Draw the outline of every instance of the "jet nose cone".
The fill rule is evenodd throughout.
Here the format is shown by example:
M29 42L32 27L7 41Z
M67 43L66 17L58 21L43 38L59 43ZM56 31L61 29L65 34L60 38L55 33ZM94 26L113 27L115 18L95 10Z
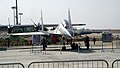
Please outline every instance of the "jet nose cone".
M72 37L76 36L74 35L74 31L72 29L68 29L68 31L71 37Z

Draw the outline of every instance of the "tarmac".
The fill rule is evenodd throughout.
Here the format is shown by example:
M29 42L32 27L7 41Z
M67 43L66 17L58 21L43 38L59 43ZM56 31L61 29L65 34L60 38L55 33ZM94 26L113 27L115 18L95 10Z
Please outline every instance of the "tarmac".
M68 45L66 45L67 50L66 51L62 51L61 49L62 45L48 45L46 51L40 51L42 50L42 46L33 46L36 48L33 48L34 52L33 50L32 52L32 46L12 46L8 48L1 48L0 51L0 63L13 63L18 62L24 64L26 68L31 62L40 61L60 61L64 60L62 61L69 60L90 60L99 59L103 59L107 61L108 61L108 62L111 68L111 66L113 61L117 59L120 59L120 42L118 41L117 40L117 44L116 46L116 41L113 42L113 47L111 42L107 43L103 43L103 49L102 47L102 43L101 41L97 41L95 46L94 44L93 46L93 42L90 42L90 50L86 50L86 47L84 46L84 42L79 42L82 44L80 45L81 49L79 50L71 50L71 47Z

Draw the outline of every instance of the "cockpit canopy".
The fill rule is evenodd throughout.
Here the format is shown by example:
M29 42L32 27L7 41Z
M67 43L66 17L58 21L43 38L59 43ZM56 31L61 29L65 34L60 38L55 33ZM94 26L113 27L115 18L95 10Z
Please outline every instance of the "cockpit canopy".
M70 23L65 19L61 22L63 26L63 27L67 28L65 29L70 28Z

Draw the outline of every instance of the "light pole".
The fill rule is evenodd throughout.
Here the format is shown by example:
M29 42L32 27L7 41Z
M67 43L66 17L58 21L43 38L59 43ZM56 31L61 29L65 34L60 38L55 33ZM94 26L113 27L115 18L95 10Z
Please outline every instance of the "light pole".
M20 21L19 25L21 25L21 15L23 15L23 13L19 13L20 17Z
M15 26L15 11L16 7L14 6L10 8L14 9L13 10L13 12L14 24Z
M16 1L16 25L18 25L18 9L17 0Z

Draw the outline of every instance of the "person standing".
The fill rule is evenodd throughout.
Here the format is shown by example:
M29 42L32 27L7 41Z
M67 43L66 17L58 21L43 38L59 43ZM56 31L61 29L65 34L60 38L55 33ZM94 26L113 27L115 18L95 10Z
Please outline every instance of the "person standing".
M95 46L96 39L94 36L93 41L93 42Z
M85 45L87 48L88 51L89 49L89 45L90 47L89 42L89 38L86 34L85 40L84 38Z
M43 50L45 51L47 46L46 39L44 37L42 40Z
M65 43L65 39L66 38L62 37L62 41L63 45L62 50L65 51L66 49Z

